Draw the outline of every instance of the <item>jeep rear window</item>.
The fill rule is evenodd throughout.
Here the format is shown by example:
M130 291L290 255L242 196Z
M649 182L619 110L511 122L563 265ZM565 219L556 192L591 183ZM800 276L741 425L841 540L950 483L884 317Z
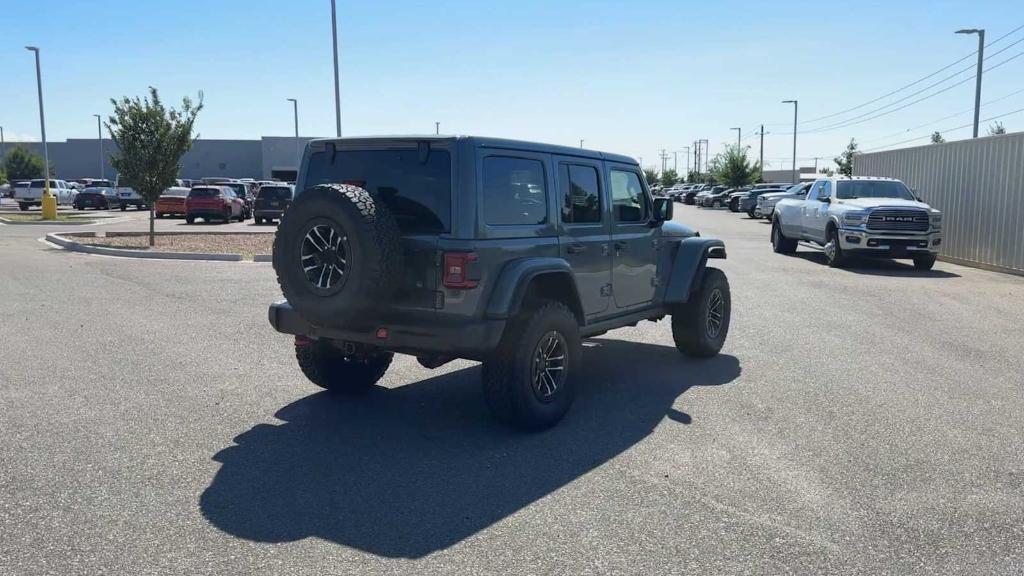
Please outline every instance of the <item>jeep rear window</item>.
M483 198L484 220L487 225L534 225L543 223L547 217L547 199L544 181L544 165L538 160L508 157L489 156L483 160Z
M445 150L431 149L422 160L417 149L402 150L338 150L333 159L330 151L316 152L310 156L305 181L305 187L328 183L355 183L380 198L393 214L401 231L405 233L423 232L430 233L448 232L450 228L452 187L450 153Z

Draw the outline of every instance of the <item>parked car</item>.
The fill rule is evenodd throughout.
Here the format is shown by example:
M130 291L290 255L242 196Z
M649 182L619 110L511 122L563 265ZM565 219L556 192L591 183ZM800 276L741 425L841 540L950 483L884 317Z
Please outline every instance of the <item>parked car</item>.
M78 185L79 189L92 188L114 188L114 183L107 179L93 178L80 178L70 181Z
M25 211L34 206L41 206L46 179L34 179L29 182L29 187L16 187L14 199L18 202L20 210ZM52 178L49 181L50 192L57 200L58 205L72 205L77 191L70 187L66 181Z
M702 197L702 207L724 207L728 204L730 195L735 192L734 188L724 187L717 187L710 193Z
M187 187L177 186L166 189L157 200L154 207L155 217L160 218L167 216L187 216L186 201L191 189Z
M266 184L260 187L254 203L254 224L261 224L265 221L270 222L274 220L280 220L285 211L291 204L294 194L294 187L289 185L277 183L279 184Z
M867 177L829 177L815 180L805 199L789 198L776 203L772 223L771 241L775 252L788 254L795 251L799 240L822 245L829 267L843 266L849 256L862 256L912 259L916 268L927 270L932 268L942 242L942 213L919 200L904 183L896 179Z
M237 198L241 199L244 205L243 214L243 220L250 218L253 212L254 196L250 182L240 180L221 183L220 186L225 186L231 188L234 192Z
M15 198L22 194L26 194L31 185L31 181L17 181L12 183L8 196L10 198Z
M90 208L106 210L120 206L119 198L115 189L111 187L88 187L78 192L73 202L73 208L80 210L84 210Z
M496 418L526 430L554 426L571 407L582 359L581 339L641 321L671 317L675 346L685 354L704 357L717 355L728 333L731 305L728 281L721 270L705 266L707 259L725 257L725 244L672 221L672 201L652 197L637 162L625 156L558 146L474 137L435 137L427 138L353 138L310 141L303 158L295 200L278 228L272 260L285 300L270 305L269 322L279 332L294 335L298 366L314 384L343 395L367 391L386 373L395 352L417 356L421 365L433 369L457 358L482 360L483 395Z
M809 190L813 182L806 182L789 187L785 192L772 192L763 194L758 197L756 205L752 213L748 210L748 215L752 218L760 218L771 219L774 209L775 204L782 199L791 198L804 198Z
M704 207L703 201L705 197L716 193L726 189L725 186L716 185L707 187L699 192L697 194L694 198L694 204L699 208Z
M138 210L148 209L148 206L135 190L118 179L115 187L117 191L121 210L125 211L128 206L133 206Z
M243 220L244 208L244 202L238 198L230 187L224 186L214 186L204 185L194 187L190 189L185 201L186 219L187 224L193 224L198 217L208 222L216 220L228 224L232 219Z
M757 204L757 199L764 194L780 192L784 192L786 189L774 187L759 187L759 185L753 188L730 194L729 203L729 209L733 212L746 212L752 217Z

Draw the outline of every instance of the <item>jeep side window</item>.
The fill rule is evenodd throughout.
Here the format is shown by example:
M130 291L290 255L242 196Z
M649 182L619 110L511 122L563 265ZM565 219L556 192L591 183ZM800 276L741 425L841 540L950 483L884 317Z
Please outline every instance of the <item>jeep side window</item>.
M647 220L645 196L640 180L636 173L612 169L610 173L611 194L613 211L616 221L623 222L641 222Z
M489 225L534 225L544 223L547 217L547 200L543 164L538 160L508 157L490 156L483 160L483 196L484 222Z
M573 165L563 165L562 186L565 195L562 210L562 219L565 224L601 223L602 206L597 169L591 166Z

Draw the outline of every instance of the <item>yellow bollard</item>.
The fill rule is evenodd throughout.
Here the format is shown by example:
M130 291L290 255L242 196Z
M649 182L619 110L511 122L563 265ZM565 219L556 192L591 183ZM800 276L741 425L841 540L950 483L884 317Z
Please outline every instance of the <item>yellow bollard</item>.
M57 198L50 193L47 181L44 185L44 193L41 199L42 217L43 220L57 220Z

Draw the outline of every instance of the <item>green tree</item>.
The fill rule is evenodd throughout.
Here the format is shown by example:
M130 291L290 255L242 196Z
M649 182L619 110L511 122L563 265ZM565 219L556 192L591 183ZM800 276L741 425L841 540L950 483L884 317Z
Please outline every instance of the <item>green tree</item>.
M761 169L759 162L751 163L747 156L745 149L733 145L726 147L726 150L713 158L710 165L711 173L715 180L725 185L733 187L740 187L749 185L760 179Z
M940 132L936 131L931 134L930 141L933 144L939 144L947 142L942 136Z
M830 167L825 167L820 170L820 173L830 177L835 175L835 171Z
M837 171L840 175L849 177L852 176L854 155L858 153L858 145L855 139L851 138L851 139L845 150L838 156L834 158L834 161L837 166Z
M988 132L989 136L1006 134L1006 130L1002 123L998 121L988 127Z
M203 96L200 91L197 104L187 97L183 98L181 110L165 107L159 96L156 88L150 87L148 97L142 99L123 97L120 101L111 99L115 111L105 125L120 151L111 157L111 164L118 173L120 181L134 189L150 208L150 232L149 245L153 246L155 242L154 225L154 212L156 200L164 190L174 185L180 169L180 158L192 147L194 122L203 105Z
M4 168L8 177L12 180L26 180L42 178L44 174L44 161L43 157L30 151L24 147L20 146L16 146L7 153L4 164Z
M0 167L0 185L4 184L8 182L5 169L2 167Z
M660 183L664 186L671 186L677 183L680 179L675 169L667 169L660 175Z
M659 183L659 178L656 172L652 169L648 168L644 168L643 172L648 185L652 186Z

